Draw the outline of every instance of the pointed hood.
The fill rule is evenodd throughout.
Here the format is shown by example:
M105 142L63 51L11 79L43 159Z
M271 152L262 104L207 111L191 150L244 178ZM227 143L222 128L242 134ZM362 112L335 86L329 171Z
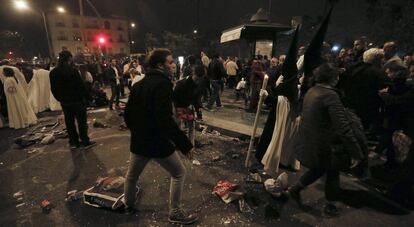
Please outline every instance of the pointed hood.
M315 69L323 63L322 52L323 45L324 41L327 31L331 16L333 10L334 4L332 4L330 9L327 15L324 19L319 29L312 40L305 53L304 58L304 78L303 82L301 86L301 100L306 93L313 85L313 70Z
M289 50L284 63L282 67L282 73L284 77L285 82L286 81L293 77L293 78L297 77L298 72L297 65L297 59L298 45L299 25L298 25L295 30L290 46Z
M299 26L297 26L291 42L289 50L284 63L282 67L282 74L284 77L284 82L277 87L278 93L287 97L291 103L296 102L298 98L297 96L298 92L297 83L298 85L298 77L297 79L298 71L297 66L296 61L297 63L298 42L299 30Z

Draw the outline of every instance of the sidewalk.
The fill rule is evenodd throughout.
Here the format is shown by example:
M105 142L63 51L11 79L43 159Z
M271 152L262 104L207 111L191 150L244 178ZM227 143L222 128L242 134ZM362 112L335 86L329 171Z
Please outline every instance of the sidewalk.
M252 133L255 117L256 113L249 113L245 111L244 100L236 101L234 90L226 88L223 92L221 97L222 107L223 108L213 109L213 112L203 110L203 121L199 123L212 127L214 129L219 131L223 134L235 137L250 137ZM256 137L260 137L267 118L268 111L262 109L260 116L256 133Z

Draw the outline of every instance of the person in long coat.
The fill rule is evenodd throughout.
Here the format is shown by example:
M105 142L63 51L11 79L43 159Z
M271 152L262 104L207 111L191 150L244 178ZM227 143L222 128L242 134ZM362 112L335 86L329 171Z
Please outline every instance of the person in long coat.
M297 183L289 189L290 194L292 198L302 205L300 192L309 185L315 182L326 174L325 192L325 196L328 202L324 210L327 215L337 215L338 211L333 202L337 200L340 192L339 181L339 171L337 167L332 165L332 159L333 155L332 150L333 145L340 140L346 151L352 159L352 166L356 166L359 160L363 159L363 154L351 126L350 120L347 116L343 105L340 100L339 96L333 87L337 84L339 74L338 71L332 64L324 63L314 71L316 85L310 89L308 91L304 98L302 111L301 122L299 129L299 142L297 145L297 159L310 170L303 174Z

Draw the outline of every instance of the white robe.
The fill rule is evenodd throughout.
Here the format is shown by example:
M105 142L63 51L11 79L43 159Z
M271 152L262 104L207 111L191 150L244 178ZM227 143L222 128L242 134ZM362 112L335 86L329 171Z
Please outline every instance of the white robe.
M283 96L278 96L278 99L276 113L276 118L274 130L272 135L272 139L270 143L266 152L261 161L264 166L265 171L272 176L277 176L284 141L286 134L287 125L289 116L290 106L289 102L287 98Z
M50 107L50 98L51 88L50 84L49 71L43 69L39 69L37 70L33 70L33 77L29 84L29 95L28 99L34 112L36 113L44 111Z
M0 66L0 78L3 84L6 78L4 75L3 70L5 68L12 68L15 74L16 79L18 80L19 84L22 88L26 96L27 97L28 97L29 91L29 87L27 82L22 72L17 68L13 66L3 65L5 66Z
M62 110L62 108L60 102L56 100L56 99L53 95L51 91L50 92L50 104L49 104L51 112L52 111L58 111Z
M37 122L37 118L30 105L27 100L25 93L21 85L17 83L13 77L9 77L4 79L4 91L5 91L8 110L9 123L9 127L17 129L20 128L24 128Z

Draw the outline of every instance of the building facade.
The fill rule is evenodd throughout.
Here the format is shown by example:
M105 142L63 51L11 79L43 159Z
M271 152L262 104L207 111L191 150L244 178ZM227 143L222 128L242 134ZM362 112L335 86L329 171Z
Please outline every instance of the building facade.
M85 54L86 55L99 55L97 54L113 55L122 54L129 55L130 51L129 28L127 20L110 18L101 18L84 16L82 22L80 16L76 15L60 14L47 14L47 21L53 54L56 56L63 50L67 50L71 51L73 55Z

